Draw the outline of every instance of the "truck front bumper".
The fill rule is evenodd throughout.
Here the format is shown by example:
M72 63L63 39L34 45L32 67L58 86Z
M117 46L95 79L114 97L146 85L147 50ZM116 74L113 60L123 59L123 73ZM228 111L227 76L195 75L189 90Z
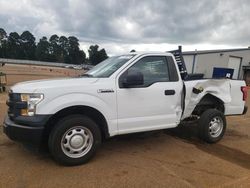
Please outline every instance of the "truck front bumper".
M33 145L40 145L42 140L44 129L44 125L39 124L39 126L32 126L33 124L31 121L29 126L26 122L25 125L19 124L17 124L13 121L7 116L6 117L3 124L3 130L6 135L12 140Z

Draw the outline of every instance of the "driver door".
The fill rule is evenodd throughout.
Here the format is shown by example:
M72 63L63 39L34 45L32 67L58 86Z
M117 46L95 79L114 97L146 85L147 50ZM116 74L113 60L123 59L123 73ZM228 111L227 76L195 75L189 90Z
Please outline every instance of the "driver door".
M174 61L170 61L172 57L167 58L166 56L144 56L127 69L118 77L117 96L118 118L118 126L119 134L124 134L128 133L168 128L172 127L176 127L179 122L182 113L181 104L182 82L179 78ZM143 83L140 85L124 86L123 83L129 75L135 73L143 76ZM175 75L175 79L171 78L171 75Z

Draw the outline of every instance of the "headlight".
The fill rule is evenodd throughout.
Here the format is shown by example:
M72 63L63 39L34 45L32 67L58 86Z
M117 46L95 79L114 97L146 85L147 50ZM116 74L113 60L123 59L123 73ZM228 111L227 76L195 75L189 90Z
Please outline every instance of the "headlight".
M36 109L37 104L43 100L44 96L43 94L34 93L32 94L21 94L21 101L23 102L27 102L27 109L22 109L21 111L21 115L27 116L31 116L35 115Z

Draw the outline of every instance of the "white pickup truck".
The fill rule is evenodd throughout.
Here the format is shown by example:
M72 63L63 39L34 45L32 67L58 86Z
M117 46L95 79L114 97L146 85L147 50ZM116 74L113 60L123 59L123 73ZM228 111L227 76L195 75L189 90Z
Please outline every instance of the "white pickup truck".
M4 132L10 139L36 145L46 142L54 159L63 165L77 165L87 162L94 154L98 146L103 139L117 135L178 127L181 122L197 119L200 137L207 142L214 143L218 141L223 137L226 127L225 115L242 115L248 110L245 104L247 93L247 89L244 81L227 79L211 79L189 80L184 79L186 72L179 67L176 59L172 53L130 53L123 55L111 57L96 66L80 77L59 79L42 80L18 83L11 88L7 103L9 107L8 114L4 122Z

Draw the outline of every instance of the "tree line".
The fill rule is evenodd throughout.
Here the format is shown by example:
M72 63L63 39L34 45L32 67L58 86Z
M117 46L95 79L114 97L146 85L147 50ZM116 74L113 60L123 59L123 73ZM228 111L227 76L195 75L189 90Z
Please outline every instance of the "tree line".
M0 28L0 58L20 59L31 60L45 61L50 62L55 62L71 64L82 64L86 63L90 64L95 65L108 58L105 49L99 49L99 45L91 45L88 50L89 58L86 58L86 55L84 51L80 49L79 40L74 36L64 37L66 36L59 36L55 34L48 38L44 36L36 43L36 39L32 33L28 31L24 31L20 36L17 32L9 32L9 36L4 29Z

